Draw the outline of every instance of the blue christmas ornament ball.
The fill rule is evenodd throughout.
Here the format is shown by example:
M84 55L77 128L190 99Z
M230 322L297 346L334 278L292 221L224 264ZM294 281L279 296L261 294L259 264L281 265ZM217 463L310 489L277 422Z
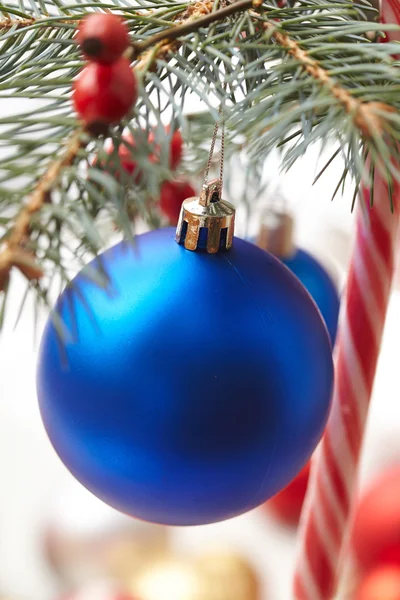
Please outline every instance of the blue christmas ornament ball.
M325 322L333 345L336 337L340 304L339 294L335 285L330 276L323 266L311 255L303 250L298 249L290 256L281 260L300 280L312 296L321 312Z
M61 296L55 308L75 339L62 346L52 319L47 324L41 345L37 382L41 413L46 430L60 458L79 481L101 499L125 513L152 522L180 525L196 525L227 519L256 507L285 486L306 463L322 435L328 414L333 376L331 347L327 330L313 301L295 276L274 257L246 241L235 239L232 250L213 255L189 251L174 242L174 229L165 229L138 236L134 245L122 242L104 253L100 258L111 279L107 289L100 288L82 270Z

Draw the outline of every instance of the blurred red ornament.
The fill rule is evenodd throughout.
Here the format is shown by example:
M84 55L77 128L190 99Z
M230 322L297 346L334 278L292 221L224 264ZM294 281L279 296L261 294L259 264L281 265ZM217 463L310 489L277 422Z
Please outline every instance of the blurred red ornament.
M400 600L400 569L390 566L381 566L369 572L362 581L356 593L355 600Z
M191 184L185 181L166 181L161 185L159 205L162 212L170 221L171 225L175 225L178 223L182 202L186 199L197 195Z
M286 488L269 500L265 506L271 508L280 519L291 524L297 524L301 511L304 499L306 494L310 469L310 462L305 465L305 466Z
M389 470L375 480L372 485L362 497L356 512L353 529L352 540L354 552L360 567L366 569L381 563L396 565L400 568L400 466Z
M380 20L382 24L400 24L400 5L398 0L385 0L380 3ZM400 41L400 31L389 31L384 34L386 35L379 41L384 42L389 42ZM394 56L397 58L399 56L398 54Z

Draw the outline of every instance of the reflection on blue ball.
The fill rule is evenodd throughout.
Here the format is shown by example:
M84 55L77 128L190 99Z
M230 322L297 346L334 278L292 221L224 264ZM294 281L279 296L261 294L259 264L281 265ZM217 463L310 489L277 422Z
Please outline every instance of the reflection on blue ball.
M281 260L300 280L312 296L320 310L327 326L333 346L336 336L340 303L338 292L336 286L327 272L323 267L313 256L302 250L298 250L290 257Z
M66 466L92 492L121 511L149 521L183 525L208 523L232 517L255 507L284 487L305 464L320 439L328 414L333 374L330 340L320 314L299 281L275 258L246 241L235 239L233 250L212 255L188 251L174 242L174 229L165 229L138 236L134 247L123 242L101 255L112 282L106 291L96 286L81 272L59 298L57 310L77 339L62 351L52 320L48 322L42 342L38 370L38 393L43 421L53 445Z

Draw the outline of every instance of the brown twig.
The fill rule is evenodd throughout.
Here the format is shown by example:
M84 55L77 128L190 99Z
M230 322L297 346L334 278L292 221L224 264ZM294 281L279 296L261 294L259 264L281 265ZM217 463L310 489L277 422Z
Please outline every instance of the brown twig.
M207 2L196 2L186 10L182 18L185 22L162 31L141 42L134 42L132 45L134 52L134 57L138 57L142 53L157 44L162 43L167 43L175 40L210 24L217 21L222 20L228 16L249 9L249 8L259 6L259 0L238 0L226 6L215 11L209 10L205 13L200 11L205 9Z
M32 18L27 18L23 19L23 18L14 19L8 18L4 18L6 19L0 19L0 29L16 28L17 29L33 25L36 21L36 19Z
M51 162L48 168L39 181L35 189L18 215L13 228L0 253L0 290L3 289L1 282L5 285L12 267L16 267L30 280L40 278L43 274L42 269L36 264L33 256L24 247L29 231L32 215L38 212L48 200L49 195L58 182L64 168L73 163L84 144L81 137L82 131L78 130L72 135L67 144L63 156L55 161Z
M49 21L49 16L43 15L38 17L20 18L11 18L11 17L0 19L0 29L9 29L13 28L18 29L31 26L35 24L44 24L42 26L55 27L59 24L63 25L68 24L77 25L81 22L85 15L82 15L79 19L62 18L62 17L55 19L53 17ZM153 10L129 12L129 15L142 16L150 16L156 14L161 9L151 9Z
M75 25L79 24L80 20L76 19L62 19L62 18L55 20L48 21L44 16L41 18L10 18L0 19L0 29L12 29L10 28L20 29L34 25L42 23L44 27L56 27L58 23L63 24L71 24Z
M145 73L152 70L157 60L164 58L168 55L178 50L180 43L176 36L174 39L163 36L161 40L153 43L149 45L147 51L140 50L139 53L143 53L138 62L136 63L135 68L138 72ZM196 28L200 27L199 22L205 14L212 13L213 5L212 0L199 0L188 7L185 11L175 18L185 21L185 27L187 24ZM177 24L175 27L165 30L166 32L179 30L182 26ZM133 58L138 56L137 47L132 46ZM159 33L150 39L159 38Z
M132 47L135 54L132 58L136 57L141 53L160 42L165 42L173 40L212 22L222 19L226 16L253 6L257 6L258 0L237 0L231 5L222 9L215 11L211 15L213 4L212 0L199 0L189 5L185 11L178 16L186 23L172 27L163 31L150 38L151 44L146 40L142 42L133 42ZM46 25L46 17L36 18L32 17L30 18L8 18L0 19L0 29L23 28L42 22ZM49 21L49 26L56 26L57 23L78 25L82 19L60 19ZM138 16L150 16L157 13L160 9L153 9L145 11L136 11L134 14ZM193 25L194 18L201 21Z

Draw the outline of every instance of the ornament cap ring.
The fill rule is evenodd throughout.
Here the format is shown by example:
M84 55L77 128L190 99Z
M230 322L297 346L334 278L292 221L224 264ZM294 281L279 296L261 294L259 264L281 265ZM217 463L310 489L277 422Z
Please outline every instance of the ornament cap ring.
M203 184L202 189L199 200L199 204L205 207L212 203L217 202L221 200L221 183L219 179L215 179L208 183Z
M203 185L200 197L189 198L183 202L176 233L176 241L187 249L193 251L205 251L212 254L231 248L233 241L235 214L235 208L228 202L221 199L221 183L219 178Z

